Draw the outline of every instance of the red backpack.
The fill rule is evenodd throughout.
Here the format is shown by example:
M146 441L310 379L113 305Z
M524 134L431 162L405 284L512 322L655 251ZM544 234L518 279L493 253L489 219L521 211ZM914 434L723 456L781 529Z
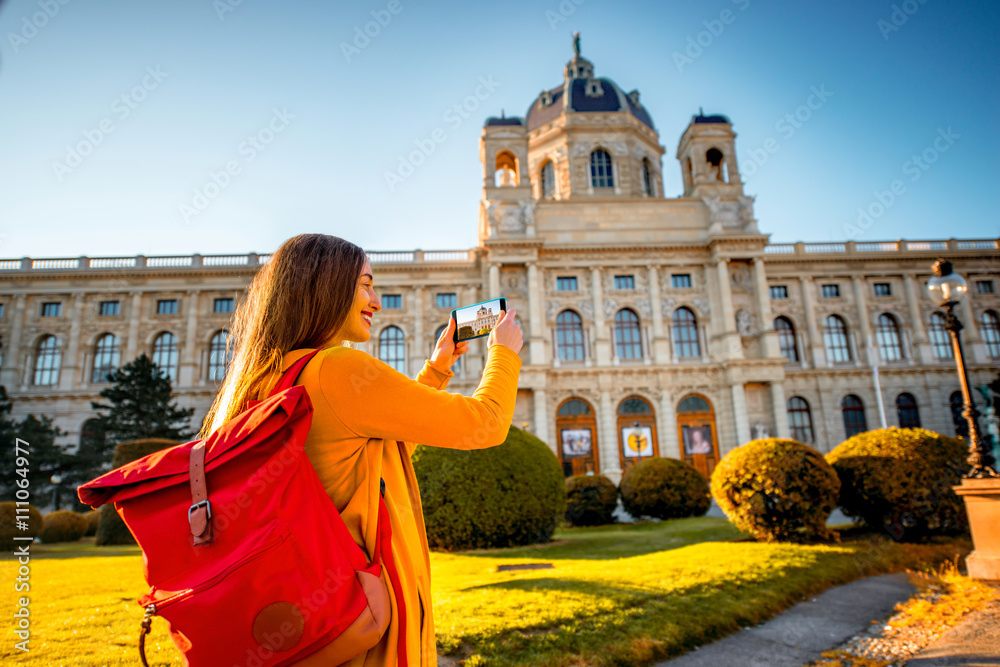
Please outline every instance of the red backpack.
M406 665L403 595L391 551L391 530L384 497L380 498L375 557L369 565L366 552L356 543L305 454L304 445L312 420L312 404L304 388L292 384L317 350L296 361L266 400L249 402L247 408L206 439L185 443L154 453L102 475L78 487L79 500L96 508L111 501L141 547L149 591L137 601L146 608L139 639L140 658L146 666L144 640L155 614L168 620L171 637L184 656L184 665L267 667L290 665L310 657L303 665L341 664L377 645L388 627L392 608L387 587L379 576L384 562L399 609L398 665Z

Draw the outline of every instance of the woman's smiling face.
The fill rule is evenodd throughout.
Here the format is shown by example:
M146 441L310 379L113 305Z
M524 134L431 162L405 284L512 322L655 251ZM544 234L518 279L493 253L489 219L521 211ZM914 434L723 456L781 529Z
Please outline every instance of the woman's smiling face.
M364 343L368 341L371 334L372 318L375 312L381 309L380 299L374 288L372 270L370 262L366 257L361 273L356 282L354 297L348 316L339 333L329 344L338 345L345 340Z

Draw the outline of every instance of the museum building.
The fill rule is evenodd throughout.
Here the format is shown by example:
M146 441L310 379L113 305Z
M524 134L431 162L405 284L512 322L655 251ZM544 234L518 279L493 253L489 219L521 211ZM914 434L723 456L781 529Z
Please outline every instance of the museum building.
M576 51L557 86L540 92L523 117L488 118L479 141L483 180L478 222L479 246L465 250L369 251L384 308L375 314L370 342L356 346L414 378L454 309L503 296L516 309L525 340L514 424L540 436L558 456L566 474L601 473L618 483L624 468L648 456L684 458L707 474L729 450L762 435L793 437L826 452L854 433L882 425L921 426L949 435L964 433L957 374L942 313L924 293L931 265L938 257L948 258L970 286L959 309L972 384L994 381L1000 367L1000 251L997 238L771 244L754 217L753 198L743 192L732 123L726 116L697 114L682 132L674 154L684 182L681 196L664 195L660 136L637 91L625 92L612 79L595 76L594 65ZM193 429L205 417L227 368L227 325L249 282L269 255L24 258L0 260L0 381L13 401L13 416L47 414L73 444L92 433L92 408L111 371L145 352L171 377L179 407L195 407ZM473 339L446 390L472 395L482 374L487 338Z

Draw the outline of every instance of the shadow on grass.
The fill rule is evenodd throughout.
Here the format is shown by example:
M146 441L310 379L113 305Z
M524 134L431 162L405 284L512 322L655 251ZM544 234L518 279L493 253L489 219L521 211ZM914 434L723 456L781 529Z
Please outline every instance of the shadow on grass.
M89 536L75 542L67 542L50 544L30 543L30 553L32 558L47 559L66 559L88 557L136 556L142 553L138 545L115 545L95 546L95 537ZM0 560L12 560L18 558L13 551L0 552Z

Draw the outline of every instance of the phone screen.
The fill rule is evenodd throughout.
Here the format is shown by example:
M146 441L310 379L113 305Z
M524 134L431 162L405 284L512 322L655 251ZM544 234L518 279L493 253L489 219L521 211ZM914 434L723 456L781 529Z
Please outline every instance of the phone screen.
M500 316L502 310L506 310L506 299L500 298L453 310L453 314L456 321L456 332L455 341L458 342L487 335L493 330Z

